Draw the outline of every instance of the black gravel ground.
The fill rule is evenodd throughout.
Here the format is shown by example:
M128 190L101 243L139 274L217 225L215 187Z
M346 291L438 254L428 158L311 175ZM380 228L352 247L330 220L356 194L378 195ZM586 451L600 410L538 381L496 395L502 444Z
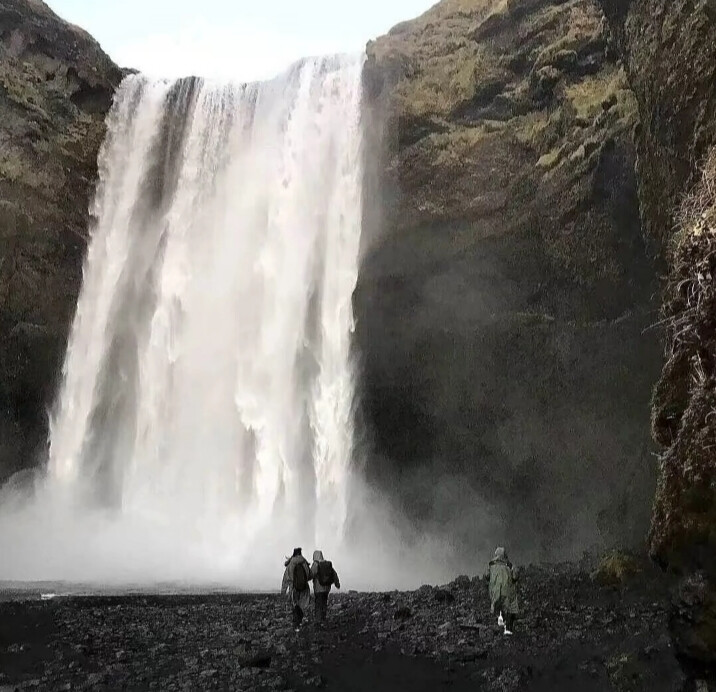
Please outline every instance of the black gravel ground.
M6 591L0 606L0 692L19 690L305 690L429 692L434 690L567 691L673 692L690 688L674 655L668 630L669 586L659 573L647 570L620 587L601 587L576 565L523 570L520 581L520 599L523 612L513 637L503 637L490 613L485 579L463 577L442 588L426 586L414 592L379 594L350 593L333 596L327 626L318 628L310 619L299 634L292 631L287 601L276 595L142 595L63 597L41 602L38 592L24 595Z

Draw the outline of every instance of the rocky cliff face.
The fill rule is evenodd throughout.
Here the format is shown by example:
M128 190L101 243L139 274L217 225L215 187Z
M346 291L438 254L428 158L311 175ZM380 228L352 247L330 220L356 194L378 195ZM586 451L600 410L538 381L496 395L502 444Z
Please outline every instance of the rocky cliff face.
M671 566L710 567L715 552L711 406L716 358L708 309L689 322L698 338L684 341L680 326L701 279L687 269L701 262L703 277L711 277L710 255L693 204L681 215L683 195L695 190L701 205L712 188L699 172L716 140L714 3L658 0L600 1L612 31L590 0L444 0L431 11L369 45L365 79L382 153L373 176L368 219L373 222L356 295L363 415L372 476L390 488L417 520L453 523L457 506L466 530L457 540L473 546L476 532L489 541L506 535L539 558L562 555L593 542L630 542L643 535L655 476L643 417L660 358L655 321L656 268L643 238L666 250L673 271L664 314L668 329L668 362L654 399L653 428L665 449L652 534L654 553ZM28 464L46 439L46 410L54 389L79 288L97 154L104 132L104 117L122 74L89 36L59 19L40 0L0 0L0 297L0 480Z
M422 17L401 25L368 47L366 78L374 130L382 133L382 167L375 171L370 206L381 211L363 263L356 299L366 441L371 447L369 473L391 491L417 521L451 525L451 538L464 548L505 540L521 551L521 559L561 557L603 543L640 542L646 533L656 471L649 445L648 406L660 359L654 302L656 268L646 249L639 218L633 137L638 107L615 53L610 50L604 16L590 0L445 0Z
M656 439L664 448L651 539L653 554L665 564L683 570L706 568L716 576L716 423L712 413L716 396L716 327L713 316L714 246L716 195L716 3L710 0L632 0L617 12L615 2L605 2L605 10L612 23L638 103L642 124L637 136L639 189L643 216L651 235L664 239L670 271L665 293L664 318L668 328L666 362L653 402L653 426Z
M46 442L47 410L56 384L81 280L81 266L87 238L89 200L95 183L97 154L104 135L104 117L111 104L112 94L122 74L89 35L61 20L41 0L0 0L0 481L34 461L33 457Z
M664 289L663 319L667 329L665 364L653 398L652 419L654 435L663 448L650 540L652 553L663 565L684 575L672 617L675 644L679 653L695 667L712 666L716 660L716 431L716 300L713 281L716 276L716 3L712 0L631 0L621 6L613 0L600 0L609 19L635 95L642 123L637 135L639 194L645 225L652 236L664 239L668 268Z

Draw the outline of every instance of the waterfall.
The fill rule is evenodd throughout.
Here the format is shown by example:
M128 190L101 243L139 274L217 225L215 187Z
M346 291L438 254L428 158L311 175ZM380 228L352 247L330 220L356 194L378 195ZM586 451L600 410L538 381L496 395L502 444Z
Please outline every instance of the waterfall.
M362 135L360 119L362 58L336 57L306 60L273 81L252 85L218 84L193 78L170 82L127 76L116 96L99 162L100 179L93 211L95 217L82 288L64 366L62 386L52 418L47 490L88 522L107 521L105 542L160 544L202 563L236 570L249 559L276 566L297 545L340 551L351 472L354 376L351 364L352 296L357 278L362 208ZM152 558L132 545L124 559L134 563ZM183 573L158 569L160 578Z

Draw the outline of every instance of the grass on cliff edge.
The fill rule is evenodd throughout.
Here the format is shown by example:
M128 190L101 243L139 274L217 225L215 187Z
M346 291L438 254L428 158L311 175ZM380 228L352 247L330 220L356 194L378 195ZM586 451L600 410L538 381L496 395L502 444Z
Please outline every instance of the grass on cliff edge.
M577 118L587 120L594 117L601 112L605 102L612 100L622 115L631 117L636 111L636 102L633 93L629 88L625 72L621 68L602 72L596 75L587 77L566 87L565 93L569 102L574 109Z
M412 117L447 116L458 106L474 97L478 84L505 76L496 58L471 37L483 19L496 12L506 10L506 0L444 0L416 19L397 25L385 36L369 44L369 52L379 62L386 64L394 63L401 65L407 77L399 83L396 92L400 106L398 110Z
M677 220L678 228L671 241L671 269L666 287L663 314L667 332L667 362L654 394L652 410L652 425L655 437L667 448L662 458L650 539L652 552L669 565L690 564L713 564L713 551L716 544L716 468L713 451L716 446L716 339L713 316L716 312L716 152L713 147L704 166L701 180L683 203Z

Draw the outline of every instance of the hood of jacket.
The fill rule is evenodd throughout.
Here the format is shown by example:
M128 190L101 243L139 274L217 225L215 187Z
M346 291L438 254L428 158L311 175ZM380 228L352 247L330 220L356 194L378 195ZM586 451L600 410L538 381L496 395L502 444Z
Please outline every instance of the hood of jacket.
M303 564L303 563L308 564L306 560L302 555L298 555L298 556L291 557L286 565L288 567L292 565Z
M319 562L324 561L323 553L319 550L315 550L313 554L313 559L315 562Z
M494 556L490 562L490 565L497 564L501 564L510 565L510 562L504 547L498 547L495 552Z

